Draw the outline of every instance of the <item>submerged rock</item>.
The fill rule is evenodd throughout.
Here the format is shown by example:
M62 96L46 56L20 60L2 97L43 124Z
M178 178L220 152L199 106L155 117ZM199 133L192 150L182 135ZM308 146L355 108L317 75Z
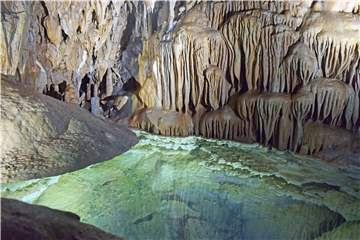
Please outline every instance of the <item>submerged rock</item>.
M360 176L357 168L339 169L328 163L317 159L274 150L269 150L258 145L215 140L209 140L198 137L163 137L140 132L139 143L123 154L115 158L72 173L67 173L56 178L47 178L30 181L1 185L3 196L76 213L85 222L117 235L133 239L252 239L313 239L333 230L345 223L360 221ZM345 236L351 236L357 232L353 227L343 229Z
M325 233L318 238L316 239L321 240L327 240L346 239L358 239L360 235L360 221L350 221L352 222L347 222L342 224L338 227L330 231Z
M2 239L11 240L47 240L51 239L74 240L120 240L121 238L105 232L93 226L86 224L80 222L80 217L75 214L52 209L46 207L28 204L12 199L1 198L1 205L2 209L1 214L1 233Z
M97 162L109 159L127 150L138 141L136 136L124 126L117 125L93 116L88 112L75 105L66 104L44 95L39 94L10 82L3 77L1 81L1 132L2 140L1 163L2 182L7 182L56 175L66 172L76 170Z

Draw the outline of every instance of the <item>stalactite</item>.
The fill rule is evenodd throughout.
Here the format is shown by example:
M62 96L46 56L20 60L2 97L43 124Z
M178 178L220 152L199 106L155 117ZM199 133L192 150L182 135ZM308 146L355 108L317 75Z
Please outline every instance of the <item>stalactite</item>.
M79 96L90 89L80 89L84 76L90 75L93 82L101 87L94 97L100 97L103 105L107 96L114 102L112 109L121 110L128 100L117 98L117 91L123 91L115 84L120 78L122 87L126 81L122 79L124 70L136 87L131 100L134 115L131 121L132 125L160 134L184 136L195 133L210 137L247 141L255 141L282 149L303 150L303 145L310 141L305 129L310 120L328 126L330 130L338 128L357 132L360 126L360 24L359 5L355 3L307 1L238 1L216 2L196 1L183 3L127 2L95 2L90 3L80 2L43 2L32 5L5 3L6 8L15 10L25 6L24 15L2 22L0 31L4 49L0 54L4 67L2 73L28 75L40 90L46 85L66 82L65 102L78 103L80 98L90 101L89 94ZM320 142L309 143L309 154L319 151L329 145ZM23 42L33 45L22 54L13 49ZM135 47L137 52L129 61L129 54ZM19 29L8 27L16 22ZM88 101L83 107L89 107Z
M256 111L259 117L259 123L258 130L260 134L260 139L258 140L266 145L271 145L270 138L275 138L274 135L277 136L279 131L279 123L281 116L288 116L290 111L291 103L291 95L286 94L271 93L273 94L261 94L257 101ZM293 127L291 121L288 125L284 126L281 131L287 131L291 136Z
M323 77L340 79L354 87L356 79L356 67L359 62L360 46L359 35L360 17L353 14L345 13L338 13L328 12L324 13L316 12L310 15L301 29L305 44L311 49L313 49L316 55L318 64L321 68L322 74ZM340 22L343 24L338 24Z
M200 121L200 131L201 135L209 138L213 138L235 140L247 142L255 142L257 138L255 138L251 128L249 128L250 123L249 121L238 118L233 111L229 106L225 106L225 107L212 112L209 112L203 115L202 119Z
M299 37L298 33L293 29L286 25L286 20L275 14L274 15L261 11L250 11L243 13L235 14L223 25L222 30L232 49L230 56L230 69L231 78L233 83L238 82L236 89L242 89L245 87L251 90L260 90L278 92L291 92L292 89L285 83L293 81L293 79L284 79L285 74L283 70L280 66L290 47L295 44Z
M203 93L204 99L205 104L213 109L217 109L227 103L229 97L229 93L231 88L231 84L227 81L221 69L220 69L216 66L210 66L204 71L205 77L205 84Z
M140 97L145 102L144 106L154 106L158 108L192 114L196 120L196 132L206 137L256 141L282 149L302 150L308 135L304 127L308 121L315 121L335 128L358 129L360 122L359 117L360 87L359 16L349 10L357 8L339 6L335 7L345 11L338 13L331 4L307 2L240 1L236 2L197 3L179 19L167 42L153 41L149 46L156 46L159 42L160 50L146 49L143 56L150 52L145 62L154 67L147 78L143 93ZM314 142L308 152L312 154L329 145Z
M187 112L191 111L190 106L196 107L202 100L205 83L209 84L209 81L213 81L212 73L216 67L221 71L227 67L227 47L224 39L220 32L210 28L205 21L198 22L200 12L193 10L191 14L190 12L183 21L177 25L172 35L172 41L162 41L160 36L154 37L149 40L152 45L159 44L160 48L156 50L154 49L143 53L143 58L152 69L148 71L148 81L153 81L147 85L152 89L140 92L139 96L147 107L160 107L166 110L174 110ZM224 78L218 76L223 76L223 73L216 73L218 83L210 83L221 85L220 91L225 93L231 86L226 86L226 82L223 83ZM156 95L157 101L147 101L149 95ZM224 99L211 99L220 102L212 104L224 104ZM206 75L212 79L205 79ZM215 97L220 98L220 96Z
M354 102L355 94L353 89L339 80L333 79L319 78L321 79L315 79L309 86L310 90L315 94L315 101L316 109L313 113L313 118L317 120L326 120L328 117L330 120L330 125L342 127L342 117L344 116L346 120L345 126L351 128L353 125L352 118L354 106Z
M282 73L284 77L283 85L285 89L289 89L293 93L297 87L307 85L311 82L311 80L318 76L320 71L314 51L308 48L303 42L298 42L292 46L291 46L287 54L282 62L280 66L282 69Z
M302 90L292 96L292 104L291 111L295 119L296 123L294 133L293 145L292 147L296 152L301 147L303 138L304 131L303 126L305 120L311 113L315 103L315 96L312 92L304 90Z

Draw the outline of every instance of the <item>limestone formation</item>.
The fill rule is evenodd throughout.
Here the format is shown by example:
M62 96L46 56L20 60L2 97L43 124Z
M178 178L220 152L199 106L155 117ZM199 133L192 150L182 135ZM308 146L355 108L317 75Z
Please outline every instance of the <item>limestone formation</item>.
M136 136L125 127L110 123L101 119L95 118L87 111L76 106L67 104L17 85L1 77L1 128L0 132L1 138L1 182L9 182L55 175L82 168L100 161L107 160L127 150L138 141Z
M114 101L114 104L113 104L116 110L120 111L124 106L127 102L128 100L128 96L117 96Z
M102 85L107 87L91 94L109 96L113 94L113 85L122 80L116 66L119 59L120 47L125 48L128 43L122 40L127 37L122 34L128 28L138 25L136 30L140 32L140 19L134 23L128 19L138 11L140 3L135 2L103 1L82 2L76 1L55 2L51 1L17 2L1 2L1 49L0 53L1 61L1 73L8 75L20 75L23 83L37 88L38 92L47 92L50 85L60 86L62 82L66 84L65 102L80 104L83 100L83 95L86 91L86 84L90 88L91 84L97 87ZM85 89L80 88L85 85Z
M229 106L225 106L224 108L204 114L201 120L200 131L205 137L212 138L224 139L235 140L252 143L257 141L254 135L249 121L242 119L238 118L231 108Z
M170 33L156 32L151 36L144 46L140 61L139 78L140 90L137 96L142 107L175 111L193 116L195 132L207 137L236 140L248 142L259 142L265 145L312 154L330 148L353 135L359 135L360 120L359 116L360 56L360 27L359 2L349 1L336 3L305 1L286 1L282 2L262 1L235 1L233 2L199 2L177 16L177 22ZM313 121L323 124L329 134L341 139L337 144L332 138L312 140L315 131L320 134L324 131L306 127Z
M91 98L98 114L115 119L133 114L129 124L160 134L177 135L199 134L207 137L224 138L248 142L259 142L265 145L302 152L316 153L332 146L325 141L319 146L309 146L310 151L301 151L307 134L305 126L312 121L323 124L336 135L339 128L358 136L360 124L360 1L263 1L155 1L29 2L2 2L2 17L0 33L2 73L18 77L24 85L31 85L39 91L51 95L50 88L52 84L65 102L78 104L91 111ZM129 100L121 99L117 96L127 96ZM64 92L59 91L65 81Z
M187 114L177 112L173 111L162 111L154 109L140 109L129 119L130 126L143 129L153 133L170 136L187 136L193 134L193 125L191 117Z

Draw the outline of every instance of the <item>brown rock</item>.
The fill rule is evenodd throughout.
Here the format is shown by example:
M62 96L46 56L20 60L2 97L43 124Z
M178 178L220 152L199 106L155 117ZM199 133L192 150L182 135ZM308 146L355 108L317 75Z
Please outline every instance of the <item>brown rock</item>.
M37 178L54 175L58 175L66 172L76 170L97 162L107 160L125 151L138 141L136 136L124 126L117 125L94 117L87 111L72 104L66 104L53 98L33 92L29 89L18 86L2 78L1 83L1 110L2 114L1 125L2 144L1 149L1 182L7 182Z
M51 43L52 43L56 46L60 46L59 45L62 40L61 26L57 23L59 23L57 19L53 16L47 16L44 20L44 27L46 28L46 32L47 36Z
M355 131L359 130L360 82L360 36L358 4L339 3L291 2L232 1L234 2L198 3L191 6L182 13L172 31L168 32L160 30L150 36L143 49L139 74L140 90L138 95L139 101L145 107L155 107L164 111L174 111L191 114L194 118L195 124L194 132L199 132L202 136L247 141L256 141L268 146L299 151L306 140L304 126L313 121L317 121L329 128L325 131L336 135L344 129ZM313 154L320 152L325 144L313 143L311 149L306 153ZM155 121L153 125L158 126Z
M169 111L164 111L153 109L141 109L133 114L129 121L130 126L143 129L153 133L158 134L170 136L190 136L193 132L193 125L191 117L189 115L177 112Z
M94 240L118 240L123 238L114 236L88 224L82 223L81 224L79 216L69 212L65 212L41 206L24 203L17 200L11 199L1 198L1 205L2 209L1 220L1 235L3 240L45 240L54 239L71 240L75 239Z

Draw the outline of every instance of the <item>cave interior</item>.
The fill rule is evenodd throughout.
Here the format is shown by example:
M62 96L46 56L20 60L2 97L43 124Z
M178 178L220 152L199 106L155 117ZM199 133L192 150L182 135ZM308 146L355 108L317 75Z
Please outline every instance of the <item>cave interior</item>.
M1 18L0 22L1 124L1 234L4 239L200 239L360 239L360 0L212 1L145 0L123 1L112 0L70 1L1 1Z

